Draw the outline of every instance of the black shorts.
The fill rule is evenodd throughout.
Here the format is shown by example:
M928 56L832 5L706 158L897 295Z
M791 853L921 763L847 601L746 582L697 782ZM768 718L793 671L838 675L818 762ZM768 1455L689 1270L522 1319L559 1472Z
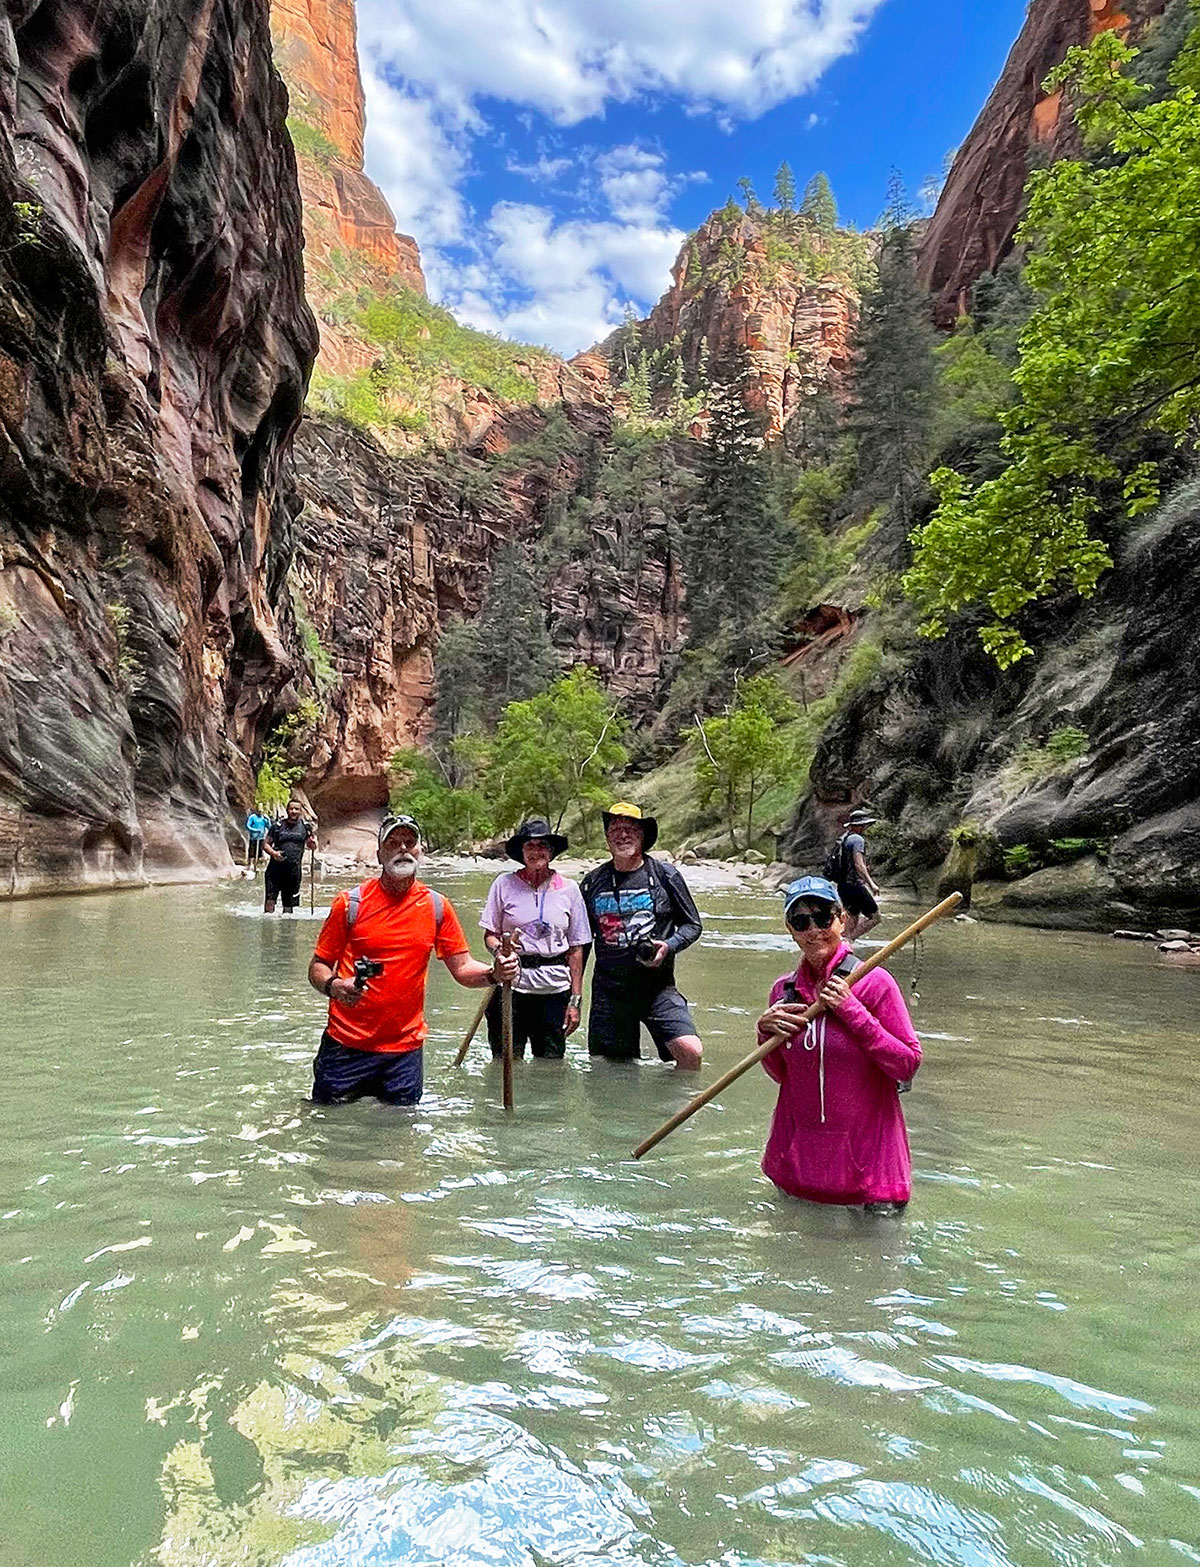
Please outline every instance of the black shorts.
M879 911L877 902L864 884L857 882L839 884L838 890L843 906L849 914L868 917L875 917Z
M597 973L593 985L588 1031L588 1053L614 1060L632 1060L640 1057L640 1025L645 1025L663 1061L674 1059L666 1047L670 1040L697 1032L686 999L673 983L650 985L637 973L610 978Z
M403 1052L370 1052L344 1046L325 1031L313 1064L314 1083L312 1099L315 1104L345 1104L364 1097L372 1097L391 1104L412 1105L420 1101L423 1084L423 1050L419 1048Z
M546 993L525 993L514 990L512 994L513 1010L513 1052L515 1057L523 1057L527 1041L533 1056L540 1059L562 1059L566 1049L565 1018L570 992ZM489 1044L494 1058L502 1056L501 993L498 989L488 1006L486 1014Z
M275 901L281 896L286 911L294 908L299 902L303 870L302 864L285 861L272 861L267 866L264 882L266 901Z

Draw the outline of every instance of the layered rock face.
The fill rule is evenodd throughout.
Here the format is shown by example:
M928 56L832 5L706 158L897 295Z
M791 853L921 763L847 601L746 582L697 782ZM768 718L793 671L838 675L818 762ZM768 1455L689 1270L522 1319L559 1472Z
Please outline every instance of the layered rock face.
M1082 45L1102 30L1133 28L1135 36L1164 9L1165 0L1033 0L1023 27L992 94L954 160L936 210L923 239L918 268L921 280L933 295L937 322L948 329L968 307L971 286L1008 255L1022 214L1022 192L1034 157L1050 161L1077 151L1074 123L1063 105L1061 92L1047 95L1040 84L1072 47Z
M655 307L642 330L643 341L654 349L679 344L686 370L695 377L703 354L715 370L730 362L737 349L746 349L750 373L747 398L763 414L769 439L783 434L814 392L825 388L840 396L850 367L852 335L857 316L858 292L852 280L835 263L828 243L796 217L791 219L805 256L764 221L744 214L733 229L722 213L716 213L684 244L672 272L672 286ZM782 227L781 214L772 215L776 227Z
M54 892L200 873L227 864L228 780L248 792L251 758L292 667L290 606L283 590L294 504L282 469L285 449L299 416L317 335L301 289L299 202L281 84L271 65L265 0L225 8L206 0L114 0L101 7L64 0L12 0L0 18L0 685L0 895Z

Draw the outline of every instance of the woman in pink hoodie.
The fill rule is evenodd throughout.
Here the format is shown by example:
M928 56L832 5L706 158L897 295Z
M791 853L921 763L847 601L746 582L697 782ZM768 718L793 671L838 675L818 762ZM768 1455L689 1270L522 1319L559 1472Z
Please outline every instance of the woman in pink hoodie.
M803 957L795 971L776 980L758 1027L760 1043L775 1033L781 1045L762 1060L765 1071L779 1084L779 1095L762 1164L763 1171L780 1189L796 1197L826 1204L863 1205L871 1211L900 1211L911 1195L911 1160L897 1086L909 1082L921 1062L921 1048L896 981L881 967L873 970L851 993L845 978L856 962L843 937L846 919L836 888L824 878L809 875L791 883L784 892L786 925ZM819 999L826 1009L806 1025L801 1020L804 1009Z

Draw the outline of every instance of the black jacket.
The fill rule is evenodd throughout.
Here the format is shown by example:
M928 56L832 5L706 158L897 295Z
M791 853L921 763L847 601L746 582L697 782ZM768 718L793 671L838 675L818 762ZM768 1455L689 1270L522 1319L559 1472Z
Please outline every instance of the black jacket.
M677 869L648 855L643 855L643 866L647 872L655 915L653 939L665 941L670 955L659 970L638 969L639 973L658 976L665 984L673 981L673 957L698 940L703 931L700 917L685 880ZM635 961L632 953L608 948L601 942L595 904L596 896L603 892L615 892L616 884L613 863L609 861L586 874L580 885L596 944L597 972L629 968Z

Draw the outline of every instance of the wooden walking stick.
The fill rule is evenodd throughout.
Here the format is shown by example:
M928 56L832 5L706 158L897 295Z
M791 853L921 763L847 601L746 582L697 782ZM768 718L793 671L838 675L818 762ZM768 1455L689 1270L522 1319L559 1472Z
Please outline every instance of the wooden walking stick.
M473 1039L483 1020L497 987L491 984L487 989L475 1016L463 1040L453 1063L455 1067L461 1066L464 1062Z
M310 849L310 913L315 912L315 849Z
M742 1075L783 1043L781 1036L774 1035L724 1074L714 1083L695 1097L634 1150L633 1157L639 1159ZM962 900L962 894L955 892L938 904L856 968L848 977L847 984L851 987L928 927L954 910ZM806 1009L802 1019L807 1022L824 1010L822 1003L818 1002Z
M514 1108L513 1081L513 1015L512 984L504 982L501 992L502 1046L502 1101L504 1110L512 1112ZM507 957L513 950L513 941L511 933L504 933L501 939L500 953Z

